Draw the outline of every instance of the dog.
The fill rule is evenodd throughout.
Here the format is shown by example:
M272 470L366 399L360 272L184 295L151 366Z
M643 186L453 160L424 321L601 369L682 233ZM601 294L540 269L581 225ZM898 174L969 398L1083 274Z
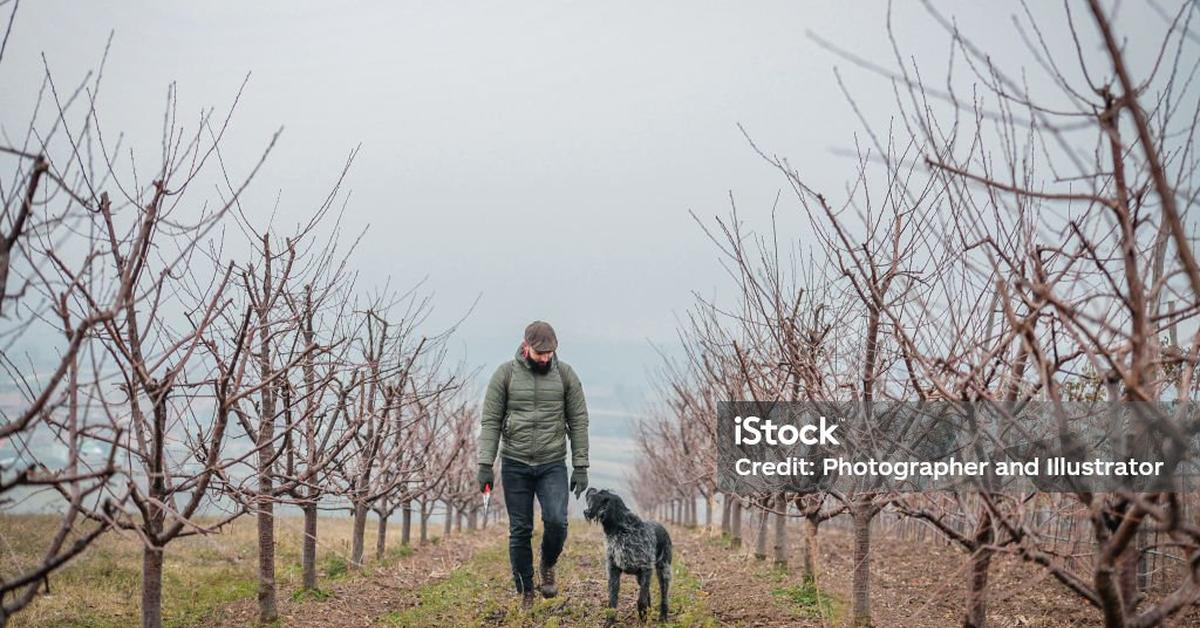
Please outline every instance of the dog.
M657 522L642 520L627 508L619 496L608 490L589 489L586 493L587 506L583 514L586 520L601 523L605 534L605 548L608 577L609 609L615 609L617 605L621 573L636 575L640 589L637 604L639 618L644 621L650 606L650 583L653 570L657 570L661 598L659 621L666 621L668 614L668 594L671 577L672 543L667 530Z

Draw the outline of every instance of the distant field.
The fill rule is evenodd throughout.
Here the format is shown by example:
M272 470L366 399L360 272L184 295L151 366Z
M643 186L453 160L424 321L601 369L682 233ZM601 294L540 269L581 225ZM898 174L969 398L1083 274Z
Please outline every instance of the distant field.
M12 618L11 626L81 626L122 627L140 623L141 568L141 543L129 532L103 535L87 552L50 577L50 594L41 596L29 607ZM165 626L187 626L201 622L215 608L232 601L253 596L256 590L256 535L254 518L242 517L218 535L186 537L171 543L166 550L163 587L163 614ZM0 578L38 561L36 552L56 529L57 519L38 515L0 516L0 535L8 544L0 549ZM330 517L319 520L318 567L322 589L330 579L346 578L351 534L351 519ZM282 516L277 525L277 579L281 598L298 591L301 580L302 519ZM401 556L398 524L390 529L390 558ZM374 558L374 522L369 522L366 542L368 558Z

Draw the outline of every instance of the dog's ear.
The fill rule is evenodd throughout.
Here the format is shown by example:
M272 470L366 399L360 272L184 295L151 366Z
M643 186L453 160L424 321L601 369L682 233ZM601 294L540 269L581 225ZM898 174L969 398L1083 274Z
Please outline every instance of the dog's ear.
M597 492L598 491L594 488L588 488L585 493L585 498L589 498Z

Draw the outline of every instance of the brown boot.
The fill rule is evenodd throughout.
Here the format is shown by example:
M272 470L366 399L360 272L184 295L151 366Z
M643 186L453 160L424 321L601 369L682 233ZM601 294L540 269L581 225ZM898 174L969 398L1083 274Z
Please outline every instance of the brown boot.
M521 604L523 609L529 609L533 606L535 599L534 592L531 590L527 590L522 593L522 599Z
M540 567L542 579L540 589L544 598L554 598L558 593L558 589L556 584L555 567L542 563Z

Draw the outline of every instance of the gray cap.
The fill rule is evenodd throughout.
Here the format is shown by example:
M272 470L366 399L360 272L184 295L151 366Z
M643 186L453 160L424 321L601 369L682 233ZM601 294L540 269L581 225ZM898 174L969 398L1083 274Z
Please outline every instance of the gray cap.
M524 335L525 343L535 351L539 353L543 353L555 351L557 347L557 339L554 330L549 323L539 320L531 323L526 327Z

